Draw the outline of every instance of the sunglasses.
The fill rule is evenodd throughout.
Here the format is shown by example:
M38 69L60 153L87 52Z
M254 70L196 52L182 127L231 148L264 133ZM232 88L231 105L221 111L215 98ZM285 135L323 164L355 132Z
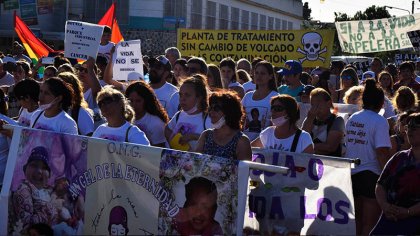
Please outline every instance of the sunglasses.
M271 105L271 111L280 112L284 111L285 109L285 107L280 105Z
M99 109L100 108L104 106L104 105L108 105L115 101L116 100L112 97L106 97L102 99L98 102Z
M218 105L220 104L217 104L209 106L209 111L211 111L218 112L222 110L222 106Z
M88 72L87 68L81 67L80 67L76 69L80 72L87 73Z
M348 76L341 76L341 79L346 80L352 80L352 76L346 75Z

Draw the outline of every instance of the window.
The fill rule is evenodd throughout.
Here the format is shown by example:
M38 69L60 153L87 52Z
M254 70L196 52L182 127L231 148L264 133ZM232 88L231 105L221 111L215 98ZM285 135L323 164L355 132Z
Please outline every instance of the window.
M288 28L289 30L293 30L293 22L288 22Z
M267 21L266 23L266 16L264 15L260 15L260 29L262 30L266 30L267 26L266 25Z
M228 29L229 18L228 17L228 7L229 6L220 4L219 21L219 29Z
M113 0L96 0L92 1L83 1L83 10L84 14L83 21L88 22L98 22L109 8L113 2ZM129 23L129 13L128 15L129 1L127 0L122 0L120 1L116 1L116 15L118 22L119 25L125 25Z
M258 15L257 13L253 13L252 11L251 16L251 29L254 30L258 29Z
M241 29L246 30L250 29L249 28L249 11L242 10L241 23Z
M164 16L177 17L181 17L186 18L187 13L187 5L186 1L188 0L165 0L164 5Z
M287 30L287 21L286 20L282 20L282 28L283 30Z
M274 28L274 18L272 17L268 17L268 27L266 27L270 30L273 30Z
M276 17L275 22L275 29L277 30L281 30L281 19L277 19Z
M216 27L216 3L211 1L207 1L207 9L206 28L209 29L215 29Z
M202 27L202 0L194 0L193 2L192 0L191 13L191 28L196 29L201 29Z
M239 9L237 8L233 8L232 6L231 11L231 28L232 30L236 30L239 29Z

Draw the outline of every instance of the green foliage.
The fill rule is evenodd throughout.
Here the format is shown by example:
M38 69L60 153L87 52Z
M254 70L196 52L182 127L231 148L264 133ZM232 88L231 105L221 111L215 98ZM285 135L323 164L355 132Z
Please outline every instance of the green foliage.
M309 21L312 19L311 14L312 10L309 7L308 2L305 2L303 6L303 19Z

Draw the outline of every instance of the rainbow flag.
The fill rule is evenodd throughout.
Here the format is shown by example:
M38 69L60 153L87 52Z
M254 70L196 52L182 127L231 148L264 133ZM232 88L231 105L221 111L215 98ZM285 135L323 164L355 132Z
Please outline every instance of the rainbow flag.
M100 21L99 20L98 25L104 25L108 26L112 29L112 33L111 40L113 43L117 43L121 41L124 41L124 39L120 31L115 15L115 2L113 2L113 4L111 6Z
M50 52L54 52L54 50L52 49L47 45L35 36L31 30L28 27L15 12L14 15L14 24L15 30L18 36L21 41L27 52L29 57L32 59L33 63L37 63L38 59L44 56L47 57Z

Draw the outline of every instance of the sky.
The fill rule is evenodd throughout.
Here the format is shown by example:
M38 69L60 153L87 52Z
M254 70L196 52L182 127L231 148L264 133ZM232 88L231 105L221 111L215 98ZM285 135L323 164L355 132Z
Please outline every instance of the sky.
M406 10L391 9L387 8L388 12L393 16L399 16L408 15L409 10L411 14L413 0L324 0L322 4L320 0L302 0L303 3L308 2L309 7L312 11L311 16L313 20L318 20L322 22L334 22L334 12L338 12L345 13L350 16L352 16L358 11L364 12L367 8L373 5L380 6L388 6L400 8ZM420 2L416 0L414 2L414 13L420 13Z

